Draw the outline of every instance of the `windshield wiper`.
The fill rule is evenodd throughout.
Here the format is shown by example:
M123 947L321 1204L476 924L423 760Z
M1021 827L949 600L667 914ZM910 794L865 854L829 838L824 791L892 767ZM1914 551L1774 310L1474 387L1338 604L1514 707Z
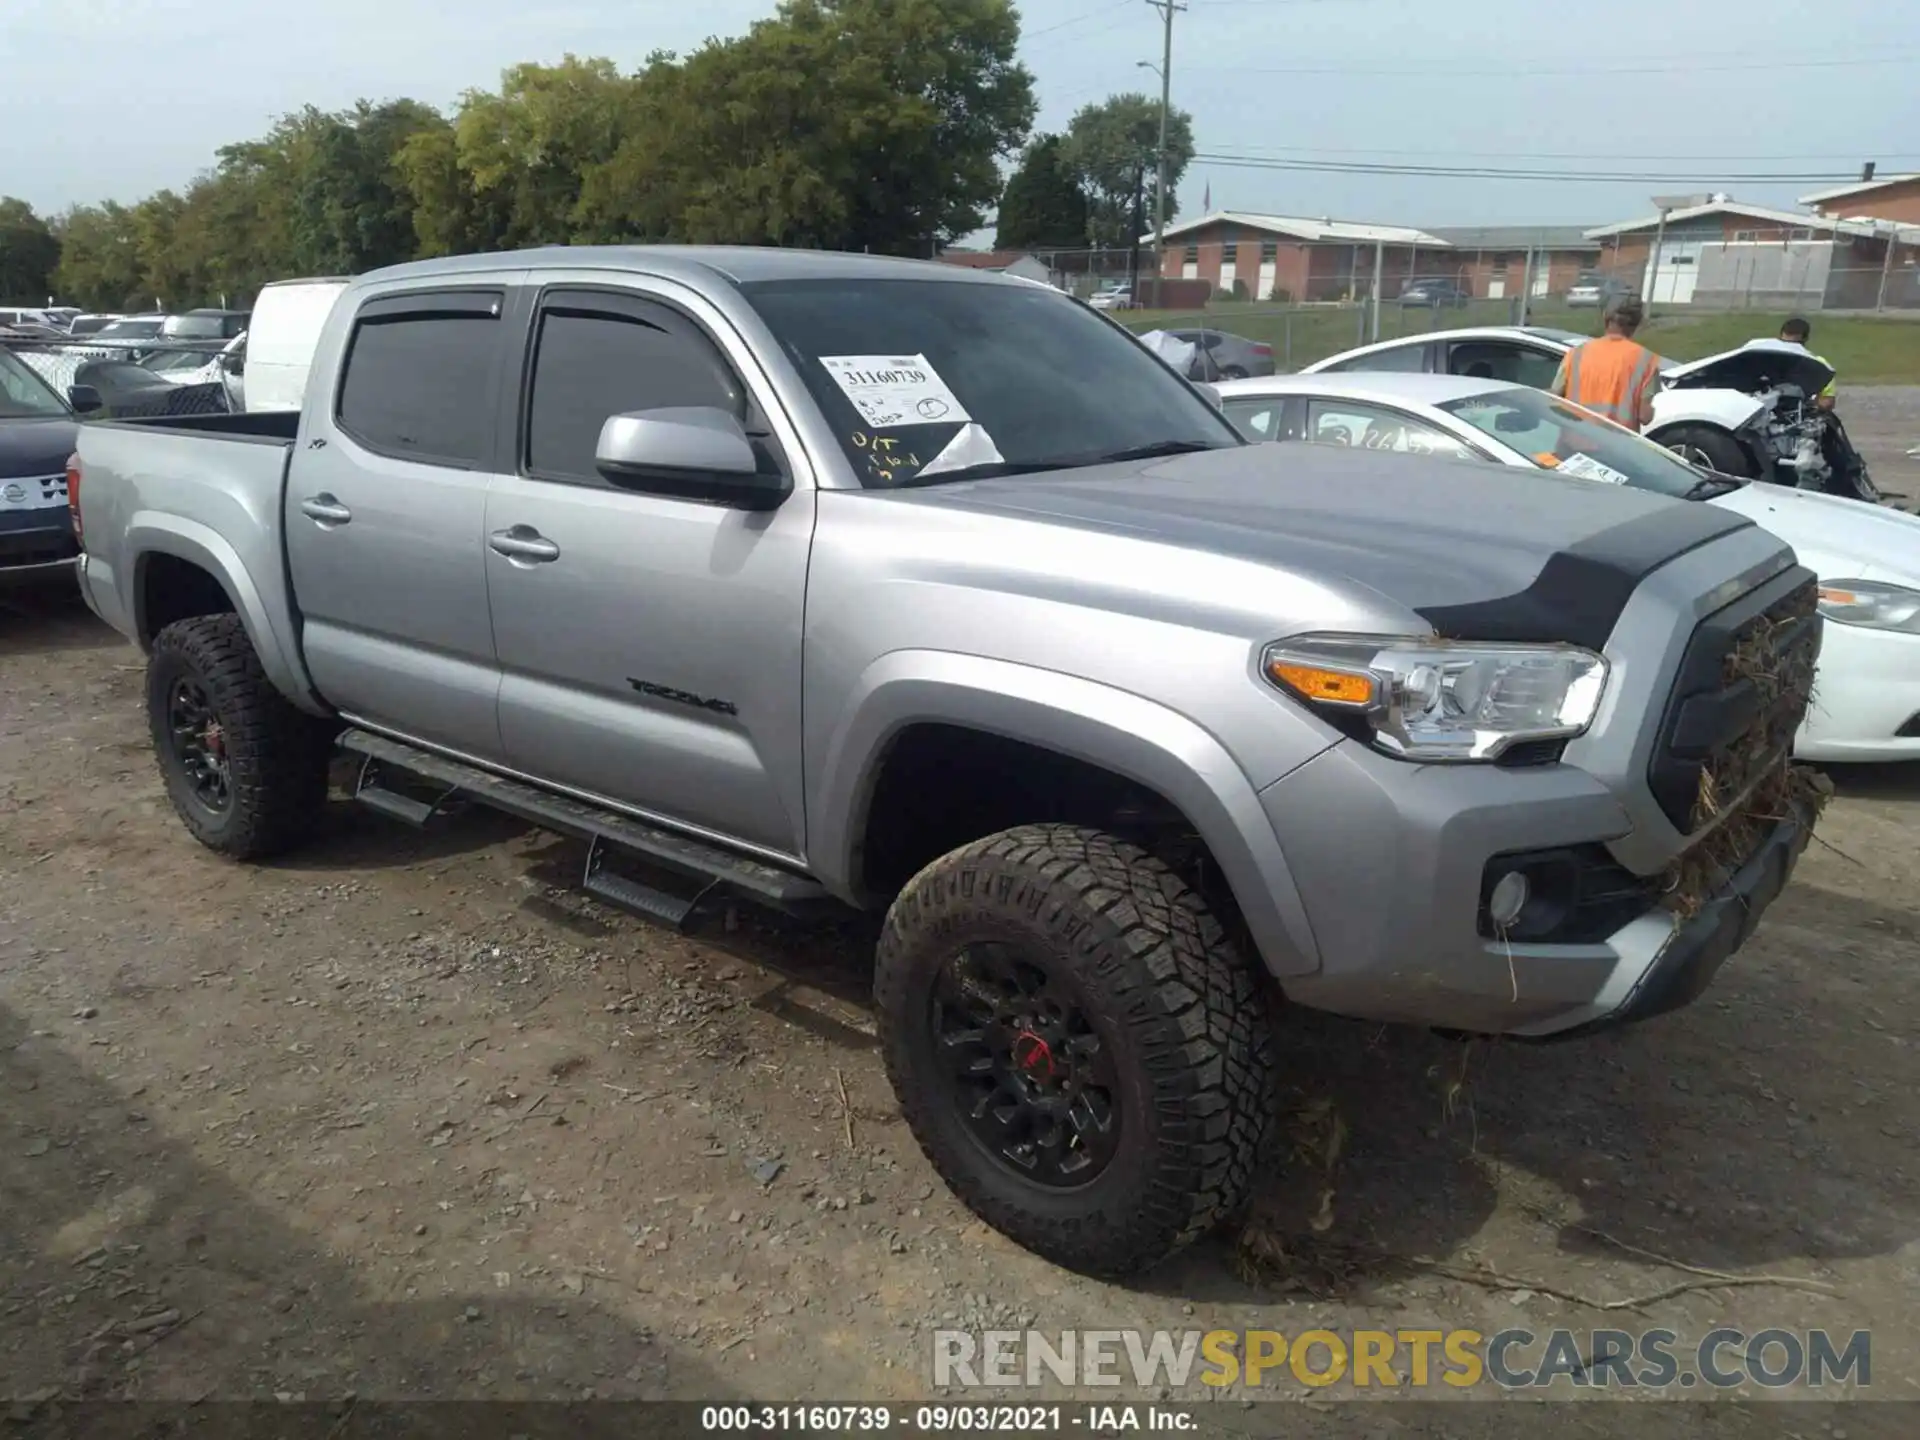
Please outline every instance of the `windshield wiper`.
M1061 462L1062 468L1069 466L1087 466L1166 457L1227 447L1218 446L1204 441L1182 440L1165 440L1090 456L1075 457Z
M1689 501L1705 501L1733 492L1743 487L1746 482L1738 479L1716 475L1705 475L1688 490L1682 498Z
M907 488L941 484L949 481L984 479L1083 468L1106 464L1157 458L1226 447L1191 440L1167 440L1114 451L1053 457L1029 461L990 461L928 473L924 470L887 488Z

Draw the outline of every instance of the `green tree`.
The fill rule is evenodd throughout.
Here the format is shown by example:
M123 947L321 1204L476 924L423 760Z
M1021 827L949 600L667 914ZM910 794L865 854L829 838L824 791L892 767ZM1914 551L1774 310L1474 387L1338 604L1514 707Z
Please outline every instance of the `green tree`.
M743 38L710 42L683 61L657 54L637 78L626 111L627 132L613 159L586 175L578 220L586 235L820 247L922 256L979 227L1001 188L997 164L1025 138L1035 111L1031 76L1015 59L1019 20L1007 0L785 0L773 18L756 23Z
M55 291L69 301L94 309L120 309L152 304L151 299L140 296L142 272L132 210L110 201L98 206L75 207L56 222L62 250L55 276Z
M0 195L0 296L24 304L44 304L53 286L60 255L60 242L47 224L26 201Z
M1088 203L1077 176L1065 159L1063 138L1053 134L1038 137L1025 151L1020 165L1008 180L1001 197L997 219L995 247L1004 250L1084 247L1088 242Z
M1078 177L1090 203L1090 228L1097 243L1115 246L1131 244L1135 237L1134 206L1138 191L1142 216L1152 218L1159 160L1160 104L1144 95L1130 92L1081 108L1070 122L1065 136L1064 156ZM1175 217L1177 185L1194 155L1191 115L1175 107L1168 113L1166 218Z

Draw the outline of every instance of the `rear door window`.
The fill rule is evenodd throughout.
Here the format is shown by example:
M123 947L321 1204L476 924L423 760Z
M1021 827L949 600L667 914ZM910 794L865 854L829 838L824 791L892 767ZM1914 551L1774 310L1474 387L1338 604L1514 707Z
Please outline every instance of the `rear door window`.
M1396 372L1419 373L1427 369L1426 359L1429 346L1424 343L1392 347L1367 353L1327 367L1323 373L1376 372Z
M1307 437L1315 443L1370 450L1381 450L1457 459L1482 458L1471 447L1449 435L1402 412L1357 402L1315 399L1309 405Z
M486 454L493 432L494 378L503 343L502 292L497 290L407 294L377 298L361 308L348 344L337 400L336 421L344 432L369 449L389 457L464 468L474 468Z
M1449 348L1447 373L1464 377L1483 378L1528 386L1533 389L1546 390L1551 386L1562 358L1556 353L1529 345L1495 341L1455 342Z

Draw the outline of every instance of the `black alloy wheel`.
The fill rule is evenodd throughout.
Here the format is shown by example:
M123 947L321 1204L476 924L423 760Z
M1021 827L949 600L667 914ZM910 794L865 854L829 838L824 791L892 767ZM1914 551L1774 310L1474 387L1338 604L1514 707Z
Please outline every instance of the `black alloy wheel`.
M1114 1158L1121 1130L1117 1081L1110 1052L1088 1018L1076 986L1036 948L983 941L963 948L939 971L928 1008L929 1041L943 1059L950 1099L974 1140L1001 1164L1033 1183L1058 1189L1094 1181Z
M186 780L192 801L214 816L225 814L232 800L231 773L226 749L225 730L203 684L196 677L184 676L175 681L168 696L166 718L172 759Z

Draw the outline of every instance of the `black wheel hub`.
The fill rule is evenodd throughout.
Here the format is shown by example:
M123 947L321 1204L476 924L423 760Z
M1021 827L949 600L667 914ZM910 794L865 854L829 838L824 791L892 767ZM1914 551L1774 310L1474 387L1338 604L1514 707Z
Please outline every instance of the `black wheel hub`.
M173 758L190 787L194 802L212 813L223 813L231 800L231 779L223 727L203 685L193 677L183 677L172 684L167 700L167 727Z
M966 1127L990 1154L1023 1178L1054 1189L1089 1184L1111 1163L1121 1134L1113 1059L1086 1017L1076 988L1046 959L1025 946L985 942L967 946L947 962L936 979L929 1014L935 1058L949 1098Z

